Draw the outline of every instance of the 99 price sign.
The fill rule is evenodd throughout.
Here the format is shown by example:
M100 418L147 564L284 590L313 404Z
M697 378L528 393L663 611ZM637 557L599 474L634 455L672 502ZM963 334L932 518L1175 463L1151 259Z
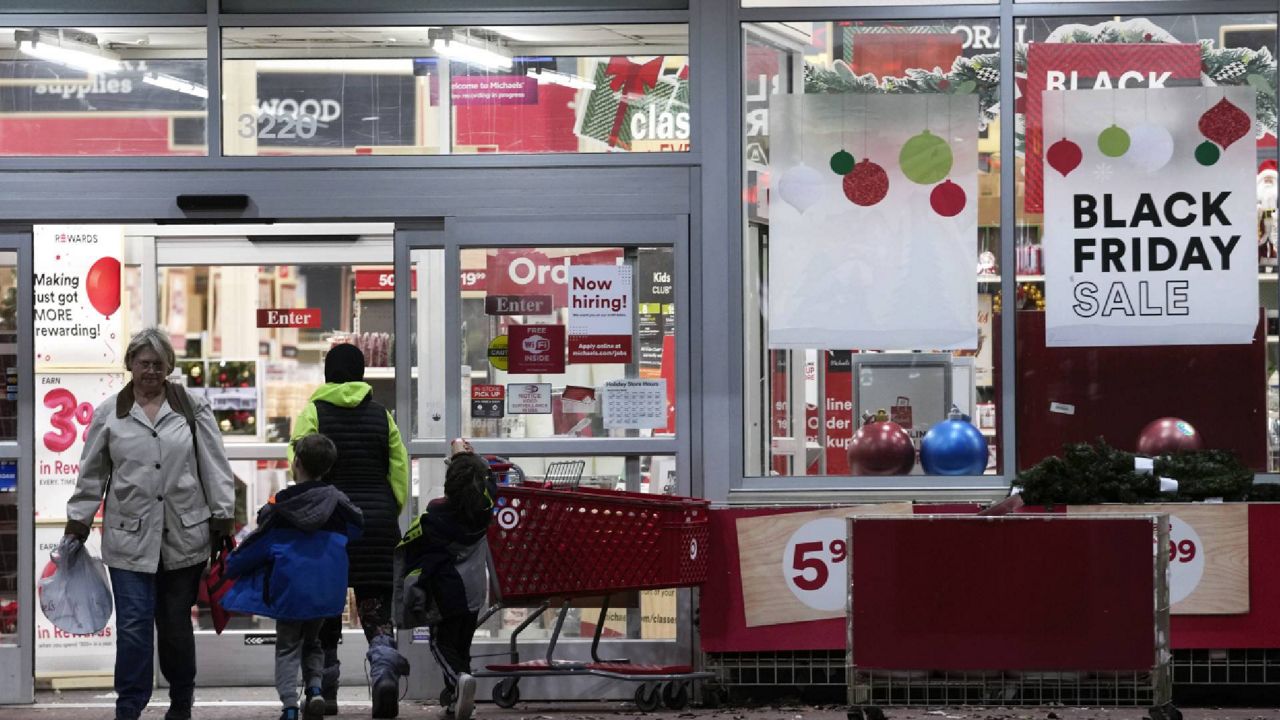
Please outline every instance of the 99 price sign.
M846 520L839 518L821 518L804 524L792 534L784 550L782 561L782 571L788 587L798 600L813 609L823 611L837 611L844 608L847 594L846 581L846 563L848 556Z
M1175 604L1189 597L1200 583L1203 576L1205 565L1203 544L1197 532L1188 524L1176 516L1170 515L1169 569L1170 603Z

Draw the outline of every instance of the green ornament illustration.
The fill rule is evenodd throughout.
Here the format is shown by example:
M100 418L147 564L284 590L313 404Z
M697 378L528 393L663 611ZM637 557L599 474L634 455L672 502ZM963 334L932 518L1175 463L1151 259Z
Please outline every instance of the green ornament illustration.
M1217 163L1221 156L1221 152L1217 145L1210 141L1206 141L1197 146L1195 153L1195 159L1203 166L1208 167Z
M853 170L856 163L853 155L847 151L842 149L831 156L830 161L830 168L836 174L842 176L846 175Z
M926 130L906 142L900 151L899 162L903 174L911 181L919 184L928 185L935 184L949 176L953 163L953 155L950 146L944 139Z
M1113 123L1112 125L1100 133L1098 137L1098 148L1106 156L1116 158L1123 156L1129 149L1131 141L1128 132Z

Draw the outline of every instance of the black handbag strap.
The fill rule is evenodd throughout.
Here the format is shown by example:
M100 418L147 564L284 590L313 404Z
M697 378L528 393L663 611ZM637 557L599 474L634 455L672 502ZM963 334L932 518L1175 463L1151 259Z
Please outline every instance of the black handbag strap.
M191 433L195 460L195 471L207 504L212 509L212 504L209 499L200 467L200 455L198 441L198 435L195 418L189 395L184 387L171 383L166 383L166 392L171 404L176 405L179 412L185 418Z

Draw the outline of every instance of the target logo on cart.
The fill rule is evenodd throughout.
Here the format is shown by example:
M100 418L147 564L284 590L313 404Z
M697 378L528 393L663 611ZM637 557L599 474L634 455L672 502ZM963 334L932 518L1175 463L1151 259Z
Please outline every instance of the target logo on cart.
M1190 596L1200 583L1204 573L1205 565L1202 541L1195 529L1175 515L1170 515L1169 571L1170 603L1175 604Z
M782 559L782 571L788 587L798 600L813 609L823 611L836 611L844 608L846 600L846 563L847 558L846 523L843 518L822 518L807 522L792 534L785 547Z
M497 514L497 520L499 527L505 530L509 530L514 528L519 524L520 516L518 511L512 507L504 507L499 510Z

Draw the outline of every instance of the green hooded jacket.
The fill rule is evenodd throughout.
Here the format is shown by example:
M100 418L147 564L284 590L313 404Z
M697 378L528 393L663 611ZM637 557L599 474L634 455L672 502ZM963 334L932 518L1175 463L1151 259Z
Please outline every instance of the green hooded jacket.
M295 420L288 455L290 465L293 459L293 441L318 431L318 420L315 401L325 401L341 407L355 407L373 390L367 382L348 382L344 383L327 383L318 388L312 395L308 404ZM408 455L394 418L387 412L389 469L388 480L397 503L397 509L402 512L408 495L410 480Z

